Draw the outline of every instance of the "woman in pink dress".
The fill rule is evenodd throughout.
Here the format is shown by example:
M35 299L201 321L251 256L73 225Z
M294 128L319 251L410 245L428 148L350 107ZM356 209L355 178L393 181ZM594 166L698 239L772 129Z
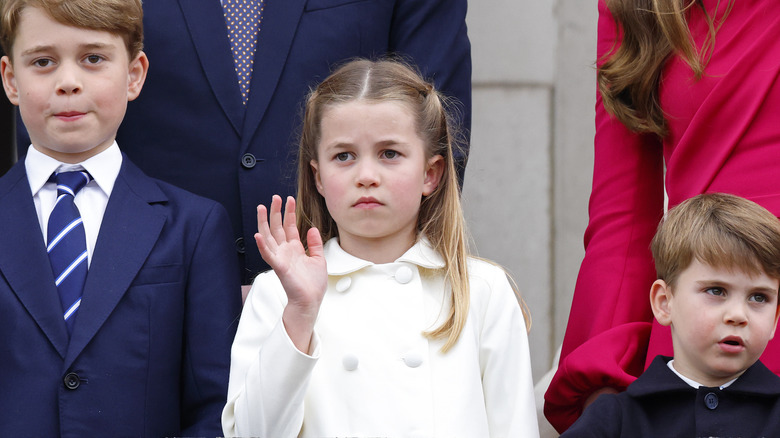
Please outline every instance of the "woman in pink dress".
M599 0L598 79L594 174L589 210L590 218L585 237L586 254L580 270L558 370L545 396L545 415L560 432L576 421L584 406L604 391L621 391L636 378L657 354L672 355L670 331L653 321L648 295L656 274L648 245L664 212L664 186L670 207L703 192L727 192L754 200L780 217L780 3L764 0ZM776 373L780 372L780 341L771 341L761 360Z

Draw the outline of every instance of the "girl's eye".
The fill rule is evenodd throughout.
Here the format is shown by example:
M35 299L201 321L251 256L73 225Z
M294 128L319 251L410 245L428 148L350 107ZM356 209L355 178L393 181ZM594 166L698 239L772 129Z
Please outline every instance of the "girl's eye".
M351 158L351 154L347 152L343 152L336 154L335 157L334 157L336 161L343 162L348 160Z
M712 287L706 289L706 293L716 296L721 296L725 295L725 290L719 287Z
M399 154L397 151L391 150L386 150L382 152L383 157L388 159L392 159L396 158Z

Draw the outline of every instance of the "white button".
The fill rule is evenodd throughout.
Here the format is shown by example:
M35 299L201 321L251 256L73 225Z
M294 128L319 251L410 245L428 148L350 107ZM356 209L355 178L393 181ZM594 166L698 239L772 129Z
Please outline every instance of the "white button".
M413 274L412 270L406 266L401 266L397 271L395 275L396 281L402 284L405 284L411 281Z
M351 278L349 277L344 277L340 279L337 282L335 287L337 292L345 292L351 285Z
M409 351L403 356L403 360L406 365L411 368L415 368L421 365L423 361L422 356L418 353L413 351Z
M344 368L348 371L353 371L357 369L359 362L359 360L357 356L351 353L348 353L343 356L342 361Z

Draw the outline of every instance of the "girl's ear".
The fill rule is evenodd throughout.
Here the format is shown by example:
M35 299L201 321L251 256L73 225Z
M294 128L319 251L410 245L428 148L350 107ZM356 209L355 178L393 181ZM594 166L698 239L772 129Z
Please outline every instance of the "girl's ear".
M313 174L316 187L319 193L324 196L323 193L323 189L320 177L318 166L318 162L315 160L311 160L310 163L311 169Z
M14 69L9 57L4 55L0 60L0 72L2 75L2 81L5 92L10 102L14 105L18 105L19 99L19 93L16 85Z
M444 158L440 155L435 155L427 161L426 166L423 190L422 194L426 196L430 195L438 187L444 170Z
M145 81L149 66L149 62L147 57L142 50L134 59L130 61L128 71L128 101L132 101L138 97Z
M671 287L664 281L659 279L652 284L650 294L650 301L652 310L656 319L661 325L666 326L671 325L672 303L672 294Z

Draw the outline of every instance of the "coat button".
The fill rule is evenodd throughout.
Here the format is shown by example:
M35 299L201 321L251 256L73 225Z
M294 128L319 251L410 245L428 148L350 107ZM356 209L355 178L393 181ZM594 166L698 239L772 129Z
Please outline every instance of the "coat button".
M235 240L235 245L236 251L240 254L244 254L245 252L245 245L244 238L240 237Z
M357 369L359 362L359 360L357 356L351 353L348 353L343 356L342 361L343 367L348 371L353 371Z
M254 167L255 167L257 161L255 157L250 153L245 153L241 158L241 164L243 168L250 169Z
M63 380L65 387L70 390L76 390L80 385L80 379L78 374L70 372L66 375Z
M337 292L345 292L351 285L351 278L349 277L344 277L340 279L337 282L335 287Z
M705 404L708 409L713 410L717 408L718 406L718 398L716 394L711 392L707 394L706 395L704 399L705 403Z
M411 368L415 368L421 365L423 361L422 357L419 353L412 351L405 353L402 359L407 366Z
M396 281L402 284L405 284L411 281L413 274L412 270L406 266L401 266L396 272L395 277Z

